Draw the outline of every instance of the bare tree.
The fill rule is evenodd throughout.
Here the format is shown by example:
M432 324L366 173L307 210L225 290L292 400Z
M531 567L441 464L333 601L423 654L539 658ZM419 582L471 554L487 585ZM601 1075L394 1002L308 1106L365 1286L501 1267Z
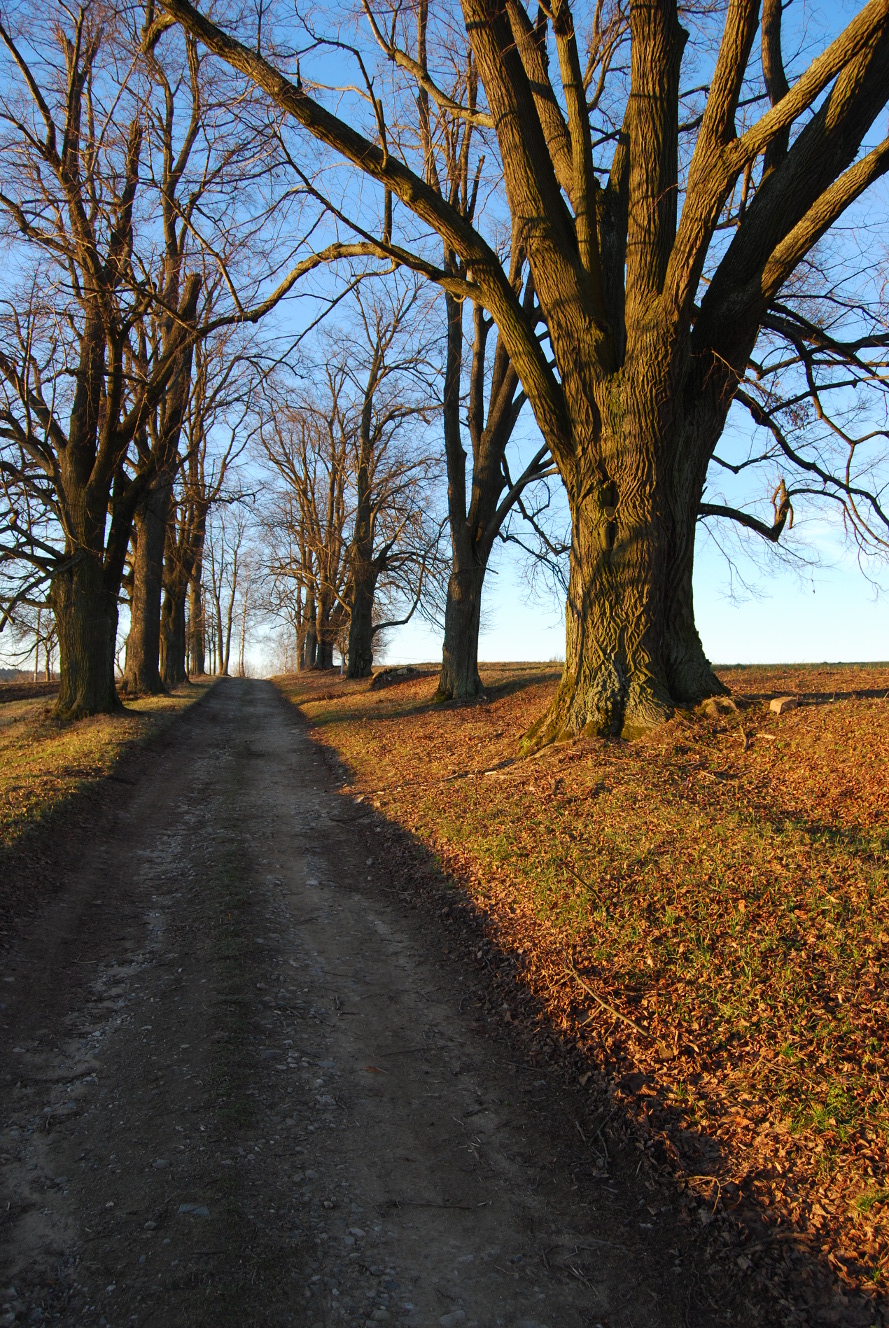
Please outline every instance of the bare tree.
M45 504L65 535L62 551L44 542L38 558L26 539L13 544L11 553L32 563L32 586L48 580L59 637L62 681L59 714L75 717L115 705L113 666L118 594L133 515L151 475L129 478L122 469L131 440L145 431L147 418L181 370L200 285L199 275L192 276L174 298L169 335L149 378L136 385L127 373L128 315L125 300L133 254L134 209L144 139L141 106L132 102L112 130L101 99L103 28L80 13L67 29L60 26L54 34L61 59L43 88L8 31L0 24L0 35L25 91L16 100L8 93L1 114L10 131L3 146L8 179L0 200L9 220L67 288L60 303L38 292L36 279L25 305L7 301L0 363L3 391L0 426L11 445L1 461L8 485L18 487L10 509L20 526L18 493ZM112 490L116 500L106 533ZM26 93L30 123L23 119Z
M490 354L492 322L482 303L445 289L446 349L444 370L443 419L452 564L445 607L442 664L437 691L438 700L470 698L482 693L478 654L483 588L492 548L525 489L553 471L548 448L544 443L513 481L509 473L508 448L526 398L499 333ZM478 119L478 71L465 47L448 50L450 77L447 98L431 96L428 78L421 79L417 88L417 143L427 184L471 225L476 220L484 158L484 144ZM527 312L534 313L534 287L520 246L510 246L505 266ZM417 65L424 70L428 63L429 0L419 0L415 7ZM443 271L459 276L460 257L446 239L443 254ZM368 8L367 14L376 40L390 59L396 51ZM467 339L464 311L471 310L471 330ZM458 109L463 101L471 114L464 116ZM472 466L467 483L467 457ZM463 443L468 433L469 453Z
M598 7L580 34L568 0L530 15L519 0L461 0L471 57L484 98L450 98L420 46L409 50L404 9L376 22L393 65L438 104L487 133L498 154L512 238L534 280L535 308L525 308L495 245L412 166L369 76L366 83L366 130L331 112L303 68L294 80L253 47L227 34L185 0L164 0L164 8L210 48L261 86L298 125L382 186L381 226L372 232L366 212L349 219L369 253L416 268L458 297L479 300L495 322L565 484L572 520L565 674L550 711L528 736L535 744L580 731L633 735L665 720L675 707L724 690L705 658L694 620L692 590L694 539L708 468L767 319L815 245L889 166L889 139L863 150L866 135L889 98L889 2L870 0L809 65L790 78L783 67L780 0L739 0L695 14L701 40L689 43L674 0ZM396 237L391 199L442 238L456 258L452 269L431 264L404 224ZM758 27L762 35L759 67L750 58ZM687 94L683 89L683 66L699 79ZM700 54L713 40L715 58Z
M254 617L256 606L254 593L257 579L257 567L254 551L249 547L242 560L240 582L238 589L239 597L238 615L239 625L238 676L243 678L247 676L246 653L249 627Z
M293 648L286 639L281 648L286 661L292 661L293 671L301 672L314 666L315 658L314 568L299 503L281 488L259 514L262 568L260 595L261 608L267 620L283 625Z
M22 668L33 658L33 677L35 682L39 681L42 671L44 679L48 682L52 679L54 661L57 651L57 632L53 615L45 608L19 605L9 625L12 641L12 649L5 652L7 659Z
M231 658L232 635L236 616L240 616L239 675L243 676L247 618L249 602L249 575L250 561L248 551L249 520L246 511L240 506L219 506L213 512L207 528L205 553L214 613L212 623L216 671L223 676L228 676Z
M350 438L352 509L347 518L349 526L347 607L349 616L346 676L357 678L371 676L375 638L385 631L410 621L437 570L440 524L435 520L433 490L437 476L425 425L436 415L433 382L436 375L427 329L429 310L416 283L400 283L371 295L360 289L355 296L360 330L341 362L354 391L351 405L340 414L340 426Z
M254 397L262 388L263 377L251 355L251 342L238 328L226 327L196 345L192 388L182 428L181 464L173 488L173 501L166 528L163 577L163 598L160 621L161 671L165 686L174 686L186 680L188 657L192 674L204 674L204 643L206 636L203 584L204 546L208 517L215 504L237 502L244 496L242 482L233 469L256 429Z
M407 623L441 580L441 523L434 514L440 467L428 425L439 417L438 335L434 320L430 340L429 305L416 281L364 284L348 303L348 315L323 337L316 363L306 362L299 371L317 380L313 393L271 412L262 436L265 461L271 466L277 480L273 506L264 513L271 601L292 623L308 666L329 667L340 634L348 677L367 677L371 672L375 642L385 630Z
M58 626L61 680L58 714L71 718L115 707L114 654L120 588L134 520L140 527L133 570L133 633L128 667L133 687L157 688L156 650L159 554L189 388L194 344L221 325L257 322L319 259L286 270L293 247L276 248L271 221L284 194L275 187L275 164L249 115L231 114L231 98L216 72L210 85L194 39L150 28L151 10L43 12L34 7L18 17L28 31L24 44L0 21L6 83L0 102L0 160L4 177L0 206L25 275L0 312L0 462L6 518L1 515L4 615L18 603L50 602ZM268 295L268 271L253 277L251 248L262 234L283 265L283 277ZM213 282L225 301L200 299Z

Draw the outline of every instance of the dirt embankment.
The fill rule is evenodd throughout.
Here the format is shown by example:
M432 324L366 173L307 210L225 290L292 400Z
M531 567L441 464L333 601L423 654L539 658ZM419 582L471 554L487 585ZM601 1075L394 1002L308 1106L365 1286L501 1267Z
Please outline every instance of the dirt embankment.
M23 680L0 681L0 705L10 702L33 699L49 698L57 694L59 687L59 681Z

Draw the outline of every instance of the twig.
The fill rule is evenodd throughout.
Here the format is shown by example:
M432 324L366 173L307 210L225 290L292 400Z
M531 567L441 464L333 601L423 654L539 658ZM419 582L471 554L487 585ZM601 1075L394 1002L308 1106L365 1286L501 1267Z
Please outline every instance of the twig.
M604 1118L591 1137L591 1144L598 1137L601 1135L605 1127L611 1120L617 1112L620 1106L615 1106L608 1115Z
M573 869L568 863L563 861L562 864L569 873L582 885L588 890L592 890L592 886Z
M582 1140L589 1151L594 1153L596 1157L602 1160L607 1160L607 1155L594 1148L592 1139L588 1140L584 1134L579 1122L575 1120L575 1125Z
M618 1010L603 999L581 978L572 965L567 964L567 970L591 998L595 1000L598 1005L618 1019L626 1023L640 1034L657 1043L658 1039L650 1032L637 1023L631 1018Z

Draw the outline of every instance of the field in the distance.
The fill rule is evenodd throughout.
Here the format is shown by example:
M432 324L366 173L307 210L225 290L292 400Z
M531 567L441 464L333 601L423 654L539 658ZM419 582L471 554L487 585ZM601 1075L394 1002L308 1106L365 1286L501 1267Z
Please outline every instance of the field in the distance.
M517 741L546 705L559 677L554 665L483 668L488 699L468 706L432 706L432 672L375 691L322 674L278 679L345 765L353 794L364 796L429 849L483 915L492 944L516 958L516 982L542 1004L540 1059L554 1054L544 1021L615 1082L617 1098L689 1195L689 1212L703 1218L716 1205L751 1216L834 1270L842 1280L881 1297L889 1288L889 857L889 665L722 669L742 708L718 720L687 712L636 744L584 739L517 762ZM801 706L779 717L769 712L770 697L799 695ZM754 1239L740 1266L756 1264L761 1255Z

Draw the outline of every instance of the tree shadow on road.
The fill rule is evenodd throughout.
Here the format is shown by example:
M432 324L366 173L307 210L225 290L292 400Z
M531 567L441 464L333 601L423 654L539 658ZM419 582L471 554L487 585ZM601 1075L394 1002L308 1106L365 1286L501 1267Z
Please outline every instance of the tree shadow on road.
M511 926L494 904L486 904L467 873L446 869L431 850L374 804L344 797L334 819L366 825L385 846L386 874L363 885L414 916L442 963L459 970L462 1010L469 991L476 1010L473 1026L493 1043L494 1053L515 1066L516 1078L544 1084L565 1116L563 1163L572 1171L580 1164L624 1189L634 1203L643 1186L663 1207L654 1222L658 1239L682 1251L683 1266L690 1266L687 1323L839 1325L843 1328L872 1328L889 1323L886 1305L853 1282L868 1270L849 1267L843 1279L805 1220L797 1223L756 1198L758 1174L753 1163L739 1184L730 1146L696 1126L676 1104L670 1065L655 1048L645 1061L619 1053L597 1030L611 1017L585 998L580 986L571 992L563 955L535 953L533 938ZM355 779L326 746L317 745L340 779ZM629 1222L638 1226L637 1216L628 1211Z

